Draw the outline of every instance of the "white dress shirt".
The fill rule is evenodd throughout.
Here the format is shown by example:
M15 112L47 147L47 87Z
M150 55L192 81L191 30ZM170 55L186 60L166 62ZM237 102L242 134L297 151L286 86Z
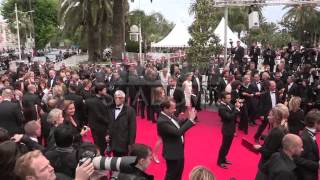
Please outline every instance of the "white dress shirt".
M180 126L178 122L171 117L166 114L167 113L161 112L162 114L169 118L171 122L175 125L177 129L180 129ZM182 143L184 143L184 138L185 137L181 136Z
M121 112L123 108L123 104L121 105L116 107L115 110L115 121ZM119 109L116 108L121 108Z
M272 104L272 108L276 106L276 93L270 92L270 95Z

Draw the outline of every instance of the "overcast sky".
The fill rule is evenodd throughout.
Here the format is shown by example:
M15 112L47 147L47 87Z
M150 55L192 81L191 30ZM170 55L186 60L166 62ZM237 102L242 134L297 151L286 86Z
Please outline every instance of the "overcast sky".
M152 4L149 0L137 0L133 3L129 0L130 4L130 10L138 9L142 9L143 10L149 14L153 12L159 12L163 14L166 18L167 20L175 22L182 21L191 25L193 18L189 16L188 11L192 0L153 0ZM282 6L269 6L263 8L263 15L266 17L267 21L275 22L276 23L280 21L282 17L285 12L282 10Z

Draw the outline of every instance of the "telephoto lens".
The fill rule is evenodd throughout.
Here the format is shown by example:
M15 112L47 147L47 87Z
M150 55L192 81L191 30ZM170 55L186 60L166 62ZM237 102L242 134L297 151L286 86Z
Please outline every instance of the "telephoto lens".
M94 157L92 163L93 161L94 168L97 170L106 170L117 171L127 173L125 172L130 172L133 166L135 166L137 162L136 163L137 158L136 156L132 156L116 157L110 157L96 156L98 157Z

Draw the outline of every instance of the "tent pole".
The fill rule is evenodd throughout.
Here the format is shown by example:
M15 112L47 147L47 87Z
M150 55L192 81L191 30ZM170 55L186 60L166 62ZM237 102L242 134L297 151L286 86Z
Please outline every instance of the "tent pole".
M226 5L224 12L225 25L224 28L224 64L227 64L228 59L227 58L227 50L228 52L227 46L227 42L228 44L227 39L228 38L227 35L228 19L228 8Z

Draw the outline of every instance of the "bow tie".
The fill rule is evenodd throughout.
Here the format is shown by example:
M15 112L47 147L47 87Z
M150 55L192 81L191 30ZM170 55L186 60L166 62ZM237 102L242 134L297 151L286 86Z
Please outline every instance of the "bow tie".
M260 84L262 82L256 82L256 84Z
M115 110L120 110L121 108L120 107L116 107Z
M273 91L271 93L275 94L277 92Z
M174 88L175 87L170 87L170 90L173 90Z

